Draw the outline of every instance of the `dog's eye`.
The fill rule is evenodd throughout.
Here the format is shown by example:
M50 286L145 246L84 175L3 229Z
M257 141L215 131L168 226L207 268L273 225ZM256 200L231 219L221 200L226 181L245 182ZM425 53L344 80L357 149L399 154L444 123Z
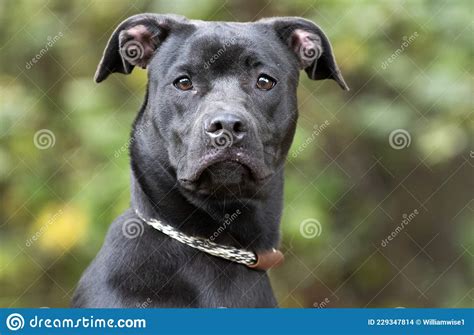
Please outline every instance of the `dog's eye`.
M276 82L276 80L267 75L263 74L262 74L258 77L257 81L256 86L258 89L267 91L271 89L275 86Z
M175 80L173 84L174 84L175 87L181 90L186 91L192 89L193 87L191 79L188 77L184 76Z

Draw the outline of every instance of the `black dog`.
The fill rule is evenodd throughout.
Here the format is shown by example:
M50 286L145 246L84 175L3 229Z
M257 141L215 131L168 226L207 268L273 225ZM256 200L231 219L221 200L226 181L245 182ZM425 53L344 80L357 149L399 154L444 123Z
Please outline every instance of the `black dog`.
M264 270L280 260L277 252L271 252L279 244L279 225L282 208L283 174L284 162L295 132L297 117L296 92L300 69L304 69L311 79L333 79L344 89L348 89L336 64L329 41L320 28L310 21L296 17L264 19L253 23L207 22L190 20L172 15L141 14L131 17L120 24L111 36L95 76L96 82L101 82L114 72L129 74L136 65L148 69L148 85L144 103L134 123L130 148L132 172L132 206L111 225L103 247L80 281L73 300L73 307L277 307L267 274ZM230 249L225 255L212 255L215 246ZM158 220L168 228L152 227ZM254 262L259 262L257 269L251 267ZM248 253L257 256L249 261Z

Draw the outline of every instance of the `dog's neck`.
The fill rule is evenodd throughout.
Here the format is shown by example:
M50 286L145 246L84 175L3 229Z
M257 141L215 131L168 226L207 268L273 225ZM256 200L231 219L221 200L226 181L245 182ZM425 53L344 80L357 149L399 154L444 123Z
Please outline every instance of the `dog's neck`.
M170 175L160 174L159 180L150 185L146 178L138 178L139 171L132 169L131 180L131 204L133 209L138 211L145 217L158 219L178 229L188 235L204 237L218 243L233 245L237 247L247 248L255 251L268 250L278 246L279 240L279 229L282 195L282 171L273 177L268 187L272 190L270 198L253 201L239 201L208 205L204 207L193 204L181 193L176 183ZM132 167L134 162L132 156Z

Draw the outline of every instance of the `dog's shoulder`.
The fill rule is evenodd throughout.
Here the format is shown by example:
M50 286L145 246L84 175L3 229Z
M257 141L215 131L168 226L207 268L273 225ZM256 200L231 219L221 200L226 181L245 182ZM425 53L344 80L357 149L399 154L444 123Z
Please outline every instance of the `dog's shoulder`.
M85 271L78 284L72 300L72 307L93 307L121 305L116 296L112 292L110 283L111 275L115 272L110 269L117 269L121 268L124 261L122 253L127 249L119 246L124 246L127 239L124 235L122 229L125 223L138 219L132 210L129 209L115 219L109 227L105 240L95 258Z

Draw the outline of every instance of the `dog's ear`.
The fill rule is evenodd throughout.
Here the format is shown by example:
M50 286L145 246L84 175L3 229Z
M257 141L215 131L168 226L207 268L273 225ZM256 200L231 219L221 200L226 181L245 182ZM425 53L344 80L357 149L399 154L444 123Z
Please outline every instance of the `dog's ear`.
M146 68L159 45L163 42L173 28L180 23L187 20L183 17L172 15L140 14L131 17L120 23L111 36L109 40L95 74L94 80L98 83L106 79L109 74L116 72L127 74L131 73L135 65Z
M260 21L271 25L277 34L281 41L287 45L297 58L301 68L305 70L310 78L314 80L331 79L335 80L342 89L349 90L349 88L345 82L336 63L330 42L322 30L317 25L310 21L299 17L284 17L280 18L273 18Z

